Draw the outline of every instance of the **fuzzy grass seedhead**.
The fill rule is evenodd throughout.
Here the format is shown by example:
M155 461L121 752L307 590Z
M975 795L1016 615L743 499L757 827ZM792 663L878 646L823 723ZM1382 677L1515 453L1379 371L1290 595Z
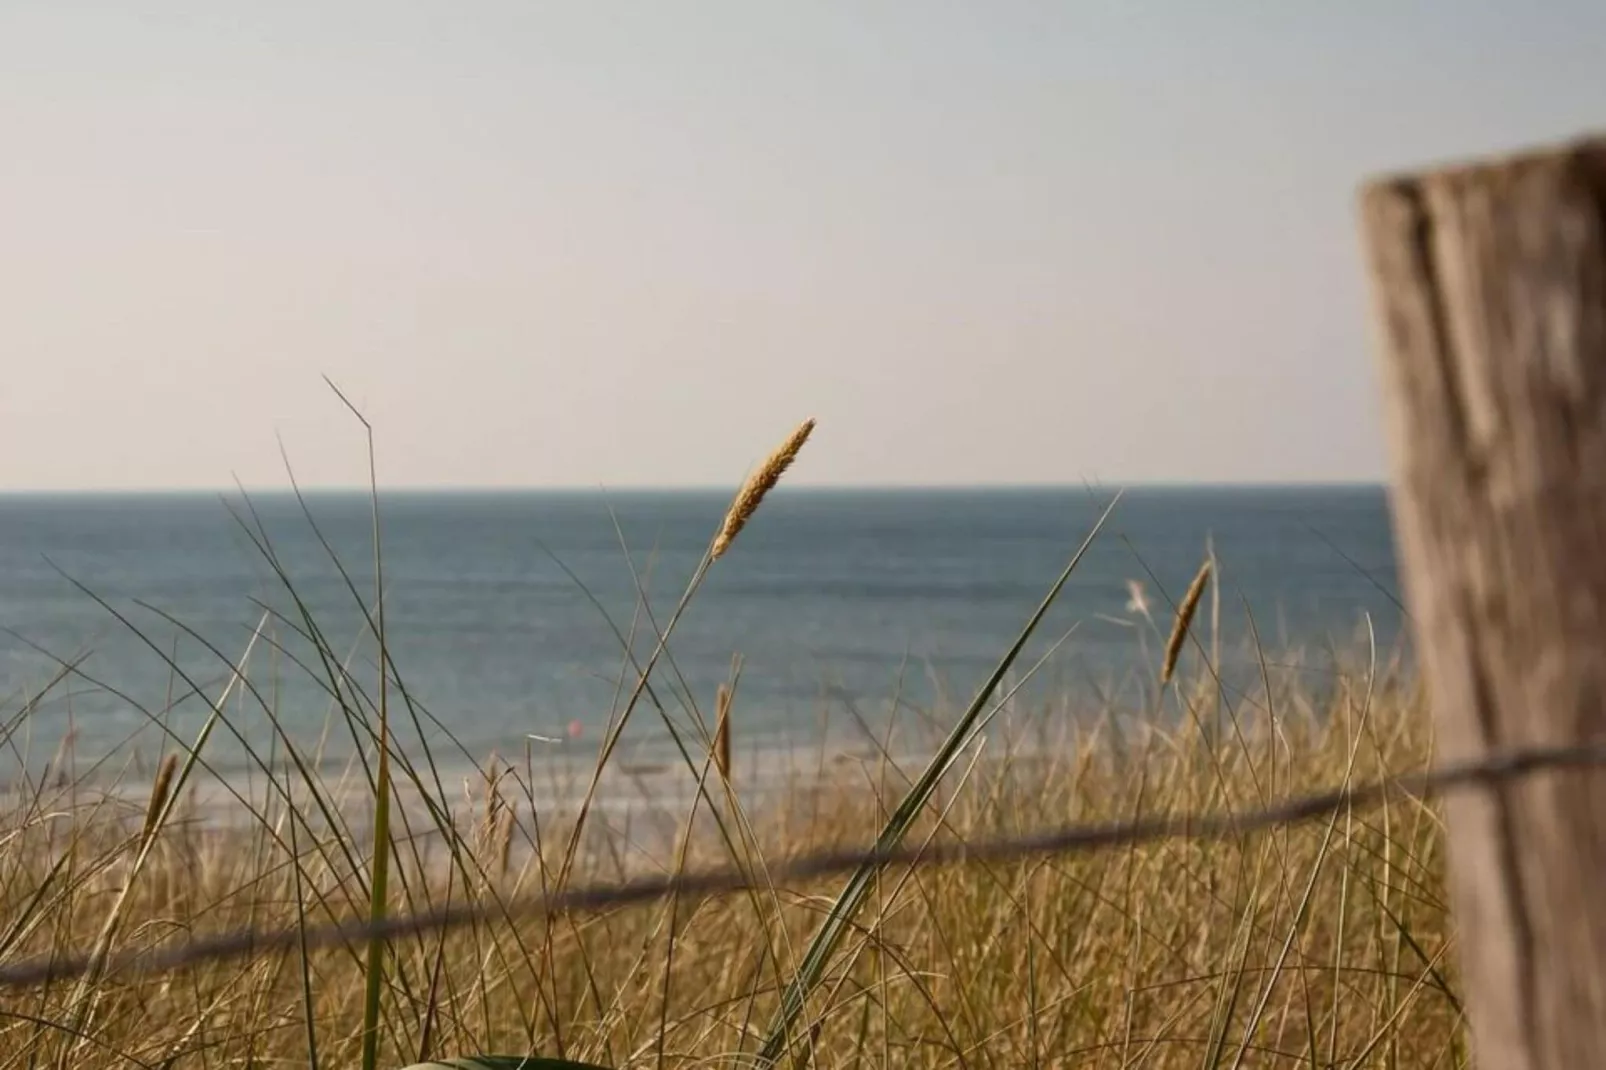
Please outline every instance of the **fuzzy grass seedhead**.
M778 483L781 477L793 463L815 427L815 419L809 418L804 421L765 461L744 484L729 507L711 550L711 558L716 560L724 554L757 510L765 497Z
M721 683L716 694L716 725L713 743L713 758L715 766L722 780L729 782L731 771L731 742L729 718L732 694L729 685Z
M1161 685L1169 683L1173 675L1192 622L1209 581L1211 573L1211 562L1207 559L1199 568L1178 606L1172 629L1165 647L1160 676Z
M173 788L173 780L178 767L178 754L168 754L161 764L154 781L140 835L140 844L146 844L155 834Z

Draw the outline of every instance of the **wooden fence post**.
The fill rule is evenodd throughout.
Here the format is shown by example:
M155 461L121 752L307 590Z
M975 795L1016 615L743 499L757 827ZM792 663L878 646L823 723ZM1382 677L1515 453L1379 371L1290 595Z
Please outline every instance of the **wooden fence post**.
M1394 523L1407 595L1443 758L1462 761L1502 749L1606 739L1606 137L1367 184L1359 200L1384 379L1393 466ZM1485 1070L1569 1070L1606 1066L1606 769L1547 772L1508 786L1462 792L1447 799L1448 849L1461 974L1477 1064Z

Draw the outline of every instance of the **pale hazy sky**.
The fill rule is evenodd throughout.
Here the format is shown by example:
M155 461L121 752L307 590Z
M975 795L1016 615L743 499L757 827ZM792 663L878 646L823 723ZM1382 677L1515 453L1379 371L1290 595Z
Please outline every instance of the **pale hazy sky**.
M819 418L817 437L793 473L800 484L1377 479L1383 464L1354 210L1355 187L1369 174L1606 128L1606 3L1439 0L896 3L600 2L164 4L0 1L0 488L282 486L281 435L305 484L357 484L364 476L361 435L319 378L327 372L375 419L385 485L638 485L731 483L806 414Z

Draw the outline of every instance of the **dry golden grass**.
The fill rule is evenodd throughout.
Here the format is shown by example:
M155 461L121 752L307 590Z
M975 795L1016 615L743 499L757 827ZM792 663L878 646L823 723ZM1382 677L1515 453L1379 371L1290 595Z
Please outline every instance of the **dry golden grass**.
M717 772L722 779L728 782L731 774L731 733L729 717L732 694L729 684L721 684L716 693L715 724L713 759Z
M761 505L764 499L778 484L782 476L792 465L814 429L816 420L810 418L803 421L765 460L744 483L730 505L710 549L710 558L717 559L725 553Z
M1441 877L1442 827L1430 805L1400 804L1225 841L1173 841L1081 854L886 872L808 1009L806 1043L817 1067L1098 1067L1459 1066L1465 1062ZM399 844L391 881L393 913L449 902L486 904L493 919L464 929L397 940L385 976L382 1061L398 1067L421 1058L484 1052L561 1053L615 1066L740 1066L774 1012L779 992L841 881L572 917L497 919L496 904L552 881L567 832L560 814L532 822L518 774L500 773L453 806L455 865L438 836L428 857L415 839ZM1237 696L1226 713L1240 721L1231 743L1212 743L1197 727L1120 731L1096 710L1070 740L1041 723L990 738L981 760L952 773L907 842L977 840L1064 824L1257 805L1300 792L1419 769L1429 755L1428 718L1407 683L1369 685L1360 672L1316 693L1290 685L1273 696L1277 725L1250 714L1269 697ZM146 975L109 971L80 999L72 979L0 995L0 1066L308 1066L310 1036L319 1066L353 1066L361 1051L364 945L299 955L294 950ZM117 950L181 946L190 938L249 926L272 930L365 915L367 858L356 837L292 820L281 802L236 832L209 830L181 808L163 828L122 904ZM141 844L145 805L97 802L70 784L10 796L0 826L0 962L93 947ZM762 861L871 842L917 769L832 762L819 780L746 814L735 837L712 836L706 803L690 836L660 852L694 867L740 864L762 873ZM577 857L573 884L617 880L625 864L599 825ZM1188 681L1170 699L1201 707L1180 726L1211 723L1221 699L1208 681Z
M1211 563L1207 559L1197 571L1177 608L1172 628L1165 645L1160 673L1161 683L1168 683L1174 673L1193 620L1210 577Z
M1442 833L1435 810L1416 801L1220 840L1179 839L999 863L869 869L799 887L766 880L775 862L818 851L884 844L956 846L1067 825L1258 807L1294 794L1421 769L1431 756L1428 719L1411 686L1367 671L1318 678L1263 672L1261 694L1228 693L1205 664L1186 685L1173 677L1210 572L1203 567L1182 602L1160 669L1162 687L1138 709L992 720L999 685L1081 557L1080 549L973 702L936 731L921 765L830 760L780 786L731 767L733 676L711 732L697 711L675 731L680 812L657 835L617 816L599 790L623 775L613 751L641 698L674 723L646 682L701 581L787 470L814 428L805 420L741 489L646 663L608 729L597 770L570 779L563 807L536 807L538 771L493 767L458 792L430 754L403 753L390 732L387 695L412 700L389 672L372 701L319 629L307 628L330 695L356 737L385 750L389 763L363 762L357 782L326 783L266 702L284 764L255 771L284 791L260 793L227 829L195 803L197 757L164 762L145 799L99 795L58 768L0 794L0 966L89 954L91 970L0 997L0 1067L378 1066L481 1053L560 1055L613 1066L752 1066L765 1054L818 1067L1065 1067L1458 1066L1466 1063L1441 876ZM450 931L313 948L288 943L154 973L120 967L131 954L180 949L207 935L304 932L307 927L437 909L475 907L479 921ZM646 868L737 868L764 890L546 916L508 911L515 898L617 882ZM255 540L304 624L310 612L264 536ZM381 665L390 665L378 600L370 619ZM193 746L227 720L227 689ZM383 575L376 505L374 568ZM249 646L228 686L246 678Z

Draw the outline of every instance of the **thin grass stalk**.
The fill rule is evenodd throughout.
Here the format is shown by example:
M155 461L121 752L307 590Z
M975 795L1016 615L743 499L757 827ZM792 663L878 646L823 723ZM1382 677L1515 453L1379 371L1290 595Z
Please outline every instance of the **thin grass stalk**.
M659 635L653 650L643 666L619 717L606 734L586 792L580 804L573 829L570 834L555 884L561 889L567 882L587 817L594 802L602 773L643 693L647 690L652 672L666 652L669 639L706 576L712 563L723 555L794 460L812 431L816 422L811 418L804 421L741 488L727 511L724 521Z
M473 883L470 866L486 876L479 858L469 857L458 837L451 835L449 814L442 808L445 791L432 751L424 751L432 784L426 785L420 772L404 753L388 747L389 760L398 763L402 775L416 788L434 826L441 832L466 888ZM359 707L366 705L377 715L379 705L366 697L343 663L325 686L341 710L372 794L377 788L378 774L368 767L364 737L378 743L378 733ZM394 688L419 735L424 735L423 719L427 718L466 760L474 757L441 720L417 705L389 653L388 643L380 642L381 687ZM331 648L276 558L259 517L252 508L255 530L244 524L248 536L267 557L306 625L302 636L313 643L326 670L335 668L330 658ZM381 626L313 515L286 455L284 461L290 484L305 519L351 595L370 632L379 637ZM326 376L326 383L367 429L370 485L376 487L373 435L371 426ZM371 493L375 539L376 583L382 583L382 573L377 491ZM404 970L395 979L405 1001L416 1001L409 975ZM417 842L406 813L402 811L403 836L412 849L417 863ZM410 909L414 904L414 890L402 872L403 896ZM531 953L518 938L514 940L529 962ZM394 794L395 772L390 772L391 790L386 794ZM352 695L351 703L344 696L348 687ZM383 590L381 585L378 600L382 609ZM364 887L363 896L371 897L371 889ZM389 708L383 720L388 730Z
M305 821L292 802L288 806L288 829L297 931L298 935L297 960L303 1031L309 1070L318 1070L320 1064L317 1031L317 1017L312 978L312 963L308 942L306 873L301 862L297 828ZM293 798L291 787L291 770L286 768L286 797Z
M207 742L220 719L229 697L244 674L244 669L267 621L265 615L260 621L207 719L203 724L177 773L169 777L169 786L159 804L154 797L144 833L123 885L105 919L90 954L88 967L80 977L72 999L74 1032L82 1032L89 1013L93 991L102 976L132 890L142 872L160 830L166 823Z
M317 776L288 734L281 720L272 713L273 707L262 697L249 679L241 678L240 685L253 696L266 714L278 742L283 744L288 761L294 765L297 777L308 789L312 800L331 829L344 829L345 825L333 808L333 802L320 787ZM225 723L234 737L269 775L270 783L279 796L292 820L299 820L310 833L310 826L294 802L293 783L288 777L282 786L273 775L271 763L264 763L238 731ZM167 612L141 603L142 607L153 611L220 659L224 658L222 652L198 632ZM335 842L360 886L359 891L363 900L368 897L367 885L360 872L350 837L342 835ZM263 626L270 618L289 627L302 637L315 644L321 657L327 656L327 649L321 635L301 631L279 614L264 607ZM224 780L224 787L237 802L247 806L246 798ZM274 651L288 655L282 646L269 636L266 641ZM316 680L316 674L299 660L292 658L293 662ZM343 663L340 668L342 675L350 675ZM354 648L348 658L355 657L357 652ZM327 901L322 904L329 913ZM280 847L287 846L281 839Z
M695 778L697 796L709 804L710 815L721 838L736 865L767 889L771 904L778 915L781 910L780 900L767 875L764 858L754 839L755 834L727 779L724 785L735 835L706 789L708 770L716 754L713 739L698 714L695 721L709 754L700 765L694 760L679 731L652 687L648 684L644 693L663 719L664 725L684 762ZM554 557L557 564L576 584L597 611L622 648L626 667L644 673L632 651L634 644L624 636L606 609L579 577ZM638 594L637 608L657 635L661 646L666 644L667 630L660 631L652 613L645 585L636 571L625 546L626 556ZM741 677L742 659L739 654L733 657L729 680L720 685L725 692L722 700L727 707L732 703ZM760 959L773 971L776 990L784 986L784 979L780 974L780 960L771 944L766 943ZM746 891L756 918L764 914L758 887ZM791 953L791 940L783 926L778 937L787 952ZM623 988L616 994L610 1014L617 1011ZM623 533L615 522L615 529L623 546Z
M385 626L382 544L377 491L377 476L372 423L326 377L329 386L364 427L367 439L375 571L375 625L378 650L378 710L377 773L374 787L375 807L372 834L373 861L370 890L369 921L376 926L382 925L387 918L390 851L390 809L391 799L388 691L389 662ZM387 940L377 932L368 941L364 996L361 1065L364 1070L377 1070L380 1014Z
M873 855L881 855L895 849L969 739L972 726L986 708L988 701L1021 653L1120 500L1118 493L1106 508L1018 636L895 811L874 843ZM820 983L831 957L881 869L881 861L875 857L858 867L838 896L807 949L802 963L782 994L781 1003L756 1056L757 1066L772 1066L787 1047L794 1026L804 1011L808 994Z

